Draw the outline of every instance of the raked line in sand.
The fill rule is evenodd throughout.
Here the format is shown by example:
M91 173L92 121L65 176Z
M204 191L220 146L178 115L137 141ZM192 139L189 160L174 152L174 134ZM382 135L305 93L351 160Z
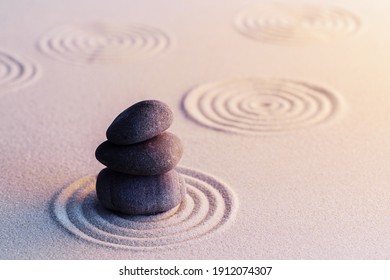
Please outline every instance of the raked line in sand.
M118 25L100 22L88 23L58 27L48 32L41 37L38 43L38 47L41 52L51 57L62 61L85 64L104 63L123 63L148 57L156 54L168 48L170 44L170 37L162 31L154 27L125 25Z
M183 99L183 108L188 116L200 124L212 129L239 134L258 135L266 135L298 130L330 120L335 116L340 107L340 99L335 93L325 88L310 83L280 79L246 78L242 79L224 80L203 84L191 90Z
M344 9L336 7L326 7L311 5L292 5L277 3L267 5L255 6L243 10L238 13L235 19L235 25L238 31L244 35L255 40L271 43L282 43L303 44L315 42L329 42L347 37L355 33L360 29L361 23L358 17L352 13Z
M63 227L76 236L88 241L101 245L125 249L144 250L170 247L207 236L215 231L220 230L233 221L238 207L235 195L225 184L211 176L198 171L182 167L175 168L183 176L187 184L187 194L185 200L177 207L164 213L150 216L127 216L109 211L100 206L96 198L95 189L96 176L92 176L83 178L64 188L54 197L52 208L55 218Z
M6 51L0 51L0 92L12 90L16 90L28 85L32 82L36 80L39 76L38 66L29 59L13 53Z

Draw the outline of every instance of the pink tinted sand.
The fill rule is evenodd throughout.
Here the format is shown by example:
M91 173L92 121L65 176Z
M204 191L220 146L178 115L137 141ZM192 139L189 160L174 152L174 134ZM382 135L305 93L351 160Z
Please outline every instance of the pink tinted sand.
M300 1L287 1L293 7L290 17L304 23L297 31L299 40L284 40L286 30L282 31L266 30L277 41L252 38L237 27L236 18L243 9L256 5L259 1L199 1L188 3L176 0L133 2L115 0L108 5L102 1L89 1L53 3L37 1L26 9L27 2L2 1L0 8L2 36L0 50L23 62L25 71L31 74L30 60L37 66L35 75L16 74L20 65L3 57L0 66L0 252L0 259L272 259L386 259L390 257L390 195L389 130L388 121L390 84L388 78L389 20L386 1L377 1L375 6L368 1L306 1L317 7L338 7L347 12L331 20L324 19L326 28L316 32L318 39L311 40L305 29L316 13L310 10L303 17L301 11L307 9ZM131 104L144 99L158 99L168 104L176 114L171 130L183 140L185 152L180 165L207 174L199 183L214 186L218 181L227 187L234 197L234 215L210 216L227 223L198 237L198 230L184 229L184 235L195 239L160 248L114 248L86 240L94 233L86 231L87 238L72 233L59 222L53 207L60 191L82 178L95 175L103 167L94 158L95 148L105 139L105 130L115 116ZM323 107L323 98L313 94L311 99L305 99L305 93L292 91L293 95L268 96L260 103L256 101L256 90L247 96L240 91L229 98L227 107L215 100L216 109L236 128L233 132L214 120L214 125L206 124L188 112L203 110L196 101L185 106L182 100L196 87L219 81L243 80L248 78L274 79L304 82L330 92L338 99ZM135 37L137 51L130 54L98 48L116 38L98 38L80 43L87 53L74 51L78 44L63 48L56 37L76 28L75 38L86 36L84 28L89 22L99 22L97 32L120 34L129 32L129 26L137 26ZM321 108L330 108L333 117L282 133L240 133L243 117L250 128L259 125L252 111L261 108L263 115L273 109L283 129L285 123L284 114L291 114L291 123L303 116L313 116ZM193 204L197 215L207 215L214 206L228 205L229 200L217 198L213 202ZM351 23L349 13L356 15L357 21ZM77 221L85 214L75 211ZM273 126L268 118L261 124ZM345 28L354 32L336 31ZM95 52L87 52L91 45Z

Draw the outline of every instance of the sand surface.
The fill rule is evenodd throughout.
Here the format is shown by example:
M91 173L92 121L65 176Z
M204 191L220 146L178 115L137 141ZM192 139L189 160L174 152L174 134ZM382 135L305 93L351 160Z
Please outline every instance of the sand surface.
M389 124L390 98L389 66L390 22L388 1L268 1L245 0L187 1L172 0L114 1L10 1L0 2L0 259L390 259L390 128ZM128 217L115 215L101 208L94 193L95 176L103 167L94 157L95 148L105 140L105 131L115 116L130 105L144 99L158 99L168 104L176 116L170 130L181 138L185 146L185 152L177 170L186 178L188 193L184 203L170 212L150 217Z

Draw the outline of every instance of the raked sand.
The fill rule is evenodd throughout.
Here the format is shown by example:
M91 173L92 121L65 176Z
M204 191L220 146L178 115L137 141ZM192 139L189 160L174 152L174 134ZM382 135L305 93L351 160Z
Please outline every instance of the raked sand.
M389 54L390 39L387 1L340 1L194 1L190 3L176 0L111 1L109 5L103 1L83 1L70 2L26 1L1 1L0 9L0 259L390 259L390 140L389 113L390 109ZM170 130L182 139L186 150L177 170L186 180L188 192L183 204L165 213L153 216L128 216L113 214L98 204L94 190L96 175L103 167L94 157L95 148L105 140L105 131L116 115L132 104L145 99L158 99L168 104L176 115Z

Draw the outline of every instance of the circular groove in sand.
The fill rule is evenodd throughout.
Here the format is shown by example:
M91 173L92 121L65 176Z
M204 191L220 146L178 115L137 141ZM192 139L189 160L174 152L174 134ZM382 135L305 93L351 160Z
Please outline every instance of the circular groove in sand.
M41 52L53 58L65 61L77 63L112 63L129 62L154 55L168 48L170 44L169 36L162 31L153 27L139 26L116 25L104 23L91 23L71 26L65 26L54 29L47 33L39 40L38 45Z
M8 52L0 51L0 91L4 91L18 89L27 85L34 81L38 76L38 69L36 65L28 59L24 57Z
M281 4L254 6L239 12L235 19L235 26L239 32L246 36L259 41L278 43L304 43L312 41L329 41L344 38L354 33L360 28L361 24L359 18L352 13L344 9L335 7L301 6Z
M187 194L185 200L177 207L165 213L149 216L128 216L111 212L101 207L96 199L95 188L96 177L92 176L83 178L64 188L55 198L53 204L53 210L56 220L69 231L75 235L91 242L107 246L126 249L144 250L174 245L200 238L222 228L227 225L233 220L237 207L237 202L235 196L229 188L223 183L211 176L188 168L179 167L175 169L184 177L187 185Z
M198 86L185 95L183 102L183 108L190 117L200 124L212 129L228 132L241 134L264 135L296 130L327 121L335 115L339 107L339 101L335 94L324 88L303 82L288 80L274 79L248 78L246 79L226 80L209 83Z

